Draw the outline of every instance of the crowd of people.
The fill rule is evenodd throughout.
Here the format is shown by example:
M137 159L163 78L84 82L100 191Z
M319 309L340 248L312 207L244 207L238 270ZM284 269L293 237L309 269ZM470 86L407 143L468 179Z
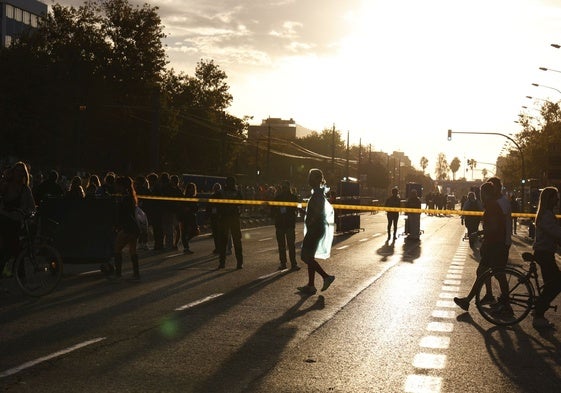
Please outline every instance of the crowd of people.
M127 248L132 265L133 281L140 281L138 249L148 250L148 225L152 228L153 251L178 250L181 243L184 254L194 254L189 242L200 233L198 214L201 204L197 201L185 201L180 198L198 199L197 185L191 181L184 185L180 176L163 172L134 177L121 176L109 171L102 177L92 174L61 179L57 170L50 170L45 178L40 172L32 179L27 165L21 161L3 171L0 186L0 253L1 270L8 266L5 262L17 252L17 238L23 214L31 213L51 198L72 200L113 197L117 198L114 230L115 230L113 262L106 271L109 279L121 279L123 259L122 249ZM204 217L209 221L215 248L212 253L219 255L218 269L225 268L226 256L234 250L237 269L242 269L244 264L240 217L243 206L233 203L205 203ZM295 247L295 227L298 211L297 207L272 207L267 213L274 220L279 251L280 269L285 270L290 259L291 270L298 270ZM306 215L314 231L308 231L305 250L302 258L308 265L310 275L316 271L324 276L324 290L335 277L326 274L314 258L318 233L327 232L317 224L326 221L322 215L324 203L330 206L323 194L323 174L316 169L310 178L316 179L309 184L316 192L314 213ZM299 198L288 181L283 181L277 186L245 187L252 199L297 202ZM217 183L203 196L215 199L242 200L244 196L234 177L227 177L224 184ZM310 277L307 287L314 286ZM326 224L328 234L333 227Z
M123 257L122 250L128 246L134 281L140 280L138 248L147 248L147 224L153 228L154 251L178 249L180 241L185 254L193 254L189 242L200 233L198 214L201 205L196 201L185 201L177 198L198 198L198 191L195 183L182 184L181 177L164 172L135 177L118 176L113 172L106 173L102 180L95 174L84 177L74 176L63 186L58 173L52 169L44 180L32 179L26 163L18 162L3 171L0 183L0 265L3 275L8 274L6 261L17 251L19 230L24 216L31 213L46 200L53 197L74 200L90 198L117 197L113 266L110 277L121 278ZM495 176L483 184L478 193L472 190L462 201L462 211L482 211L484 215L466 215L461 217L468 234L480 233L484 235L480 250L481 260L476 272L478 277L490 267L506 266L516 224L511 213L519 210L515 198L505 195L500 179ZM323 279L322 290L328 289L335 277L326 273L316 259L328 258L334 231L334 212L325 193L323 173L318 169L311 169L308 178L312 193L305 214L305 233L302 245L301 259L308 267L308 283L297 289L306 295L316 293L314 278L317 272ZM535 222L536 228L533 248L536 260L540 266L545 286L535 310L533 323L536 328L547 328L552 326L544 315L551 302L561 291L561 272L556 264L554 255L561 240L561 230L553 211L559 205L559 193L555 187L546 187L540 195ZM259 199L293 203L287 206L272 204L269 214L274 221L281 269L298 270L295 246L295 226L299 199L288 181L283 181L277 186L259 187L252 197ZM218 269L225 268L226 258L233 246L237 269L242 269L244 264L240 217L242 204L230 203L205 203L205 214L209 221L215 248L213 252L218 255ZM227 177L224 184L216 183L206 196L214 199L243 200L244 196L234 177ZM388 212L387 241L396 239L398 212ZM508 312L509 306L501 293L497 298L488 285L488 294L482 301L503 303L503 311ZM467 296L454 298L457 305L467 311L474 296L475 284ZM385 206L400 207L401 201L397 189L393 189L392 194L386 201ZM405 207L419 209L421 204L416 192L411 192ZM409 225L419 226L409 213ZM474 237L470 236L470 247L475 248ZM508 290L506 283L501 283L502 293ZM416 228L413 235L419 234Z

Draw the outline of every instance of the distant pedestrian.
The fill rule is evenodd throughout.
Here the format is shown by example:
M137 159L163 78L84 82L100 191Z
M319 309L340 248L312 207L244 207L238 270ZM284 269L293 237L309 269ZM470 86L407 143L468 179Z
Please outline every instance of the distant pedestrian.
M61 185L58 183L59 179L59 173L55 170L51 170L48 175L47 179L37 186L35 190L35 201L40 204L49 197L61 197L64 195L64 191Z
M387 211L387 242L389 242L391 237L392 231L392 225L393 227L393 241L395 242L396 239L397 227L399 216L399 211ZM385 207L398 208L401 206L401 200L399 196L397 187L394 187L391 191L391 196L387 198L384 205Z
M307 294L313 294L317 292L315 285L315 275L316 271L323 279L322 291L326 291L335 279L335 275L328 275L315 258L324 259L329 258L333 238L334 228L334 210L325 197L325 182L322 171L314 168L309 171L308 182L312 189L312 194L306 208L305 225L305 235L302 243L301 258L308 266L308 283L304 286L296 288L302 293Z
M69 188L65 194L65 198L71 200L80 200L85 198L85 192L81 184L82 180L79 176L74 176L71 180L71 182Z
M536 217L536 225L535 240L533 246L535 259L540 266L541 273L544 284L541 294L535 304L533 323L534 328L539 329L548 328L552 328L553 324L545 318L545 313L549 308L550 304L557 296L561 291L561 273L555 259L555 254L559 245L561 244L561 228L555 216L554 210L558 207L559 201L559 194L557 188L553 187L545 187L540 194Z
M96 196L97 190L100 186L101 188L101 183L99 177L95 174L93 174L88 177L87 183L84 189L87 198Z
M114 172L107 172L104 178L103 183L97 190L96 192L96 196L107 197L115 194L115 186L116 176Z
M469 236L478 231L481 219L481 216L477 215L464 215L463 218L469 240L470 247L473 248L475 247L475 236ZM477 200L474 192L470 191L465 202L462 206L462 211L482 211L483 208L478 200Z
M122 251L124 247L128 246L129 253L133 269L133 280L137 282L140 278L139 269L139 261L137 251L137 242L140 232L140 228L136 218L136 208L138 201L131 177L118 177L115 183L115 191L121 195L117 208L117 220L116 224L117 230L117 235L115 241L115 252L114 259L115 267L114 274L116 278L121 278L122 260Z
M275 229L280 261L279 271L287 268L287 250L291 265L291 270L299 270L296 259L295 242L295 230L297 206L276 206L272 205L271 211L275 224ZM288 181L283 181L279 190L274 198L275 202L298 202L298 197L292 192Z
M229 233L231 234L237 263L237 269L243 269L243 254L241 237L240 208L238 204L232 203L219 203L218 208L219 234L219 264L218 269L225 268L226 251ZM241 192L237 187L235 178L230 176L226 178L226 183L224 187L220 192L219 199L242 200L243 198Z
M140 234L138 240L138 250L149 250L148 244L148 231L150 223L148 216L149 215L148 210L150 206L151 201L147 200L139 199L138 202L138 206L144 213L145 217L145 221L144 225L140 225ZM138 196L148 196L150 193L149 184L147 178L142 175L138 175L134 180L134 186ZM137 211L137 220L139 215Z
M511 208L511 212L514 213L518 213L522 210L520 210L520 206L518 202L515 194L513 193L510 198ZM517 234L517 217L513 216L512 217L512 233L510 234Z
M197 222L198 202L191 201L187 202L181 202L181 206L178 212L178 218L180 227L181 239L183 247L183 252L186 254L193 254L193 252L190 248L190 240L199 234L199 227ZM197 198L197 188L195 183L191 182L186 185L184 197L189 198Z
M144 204L143 208L147 215L149 223L152 227L154 243L153 251L163 251L163 241L164 237L162 223L162 218L164 201L156 199L147 199ZM159 175L151 171L146 177L149 188L149 194L152 198L161 196L159 179Z

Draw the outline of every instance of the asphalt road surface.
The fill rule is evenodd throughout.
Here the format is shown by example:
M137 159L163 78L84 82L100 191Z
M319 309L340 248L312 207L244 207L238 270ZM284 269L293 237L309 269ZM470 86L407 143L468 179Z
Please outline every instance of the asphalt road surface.
M307 271L278 271L278 256L273 226L244 230L244 269L236 270L234 256L229 256L224 270L218 270L211 239L203 235L192 243L193 255L184 255L179 251L141 253L141 283L126 281L131 274L127 254L124 259L124 281L107 281L95 265L68 265L59 289L42 299L29 299L20 294L9 279L1 283L10 292L0 294L0 388L8 392L535 392L559 392L561 369L561 332L539 332L532 328L530 317L513 327L500 329L483 320L473 305L467 314L453 304L452 297L466 294L474 279L478 260L463 238L464 230L458 217L421 216L421 242L411 242L400 236L394 245L386 243L385 214L361 214L361 231L336 235L331 258L321 263L337 279L327 291L303 298L295 288L306 283ZM526 228L520 227L511 250L511 262L521 263L520 253L530 249ZM550 319L561 327L560 314L551 311ZM302 240L302 226L297 227L297 242Z

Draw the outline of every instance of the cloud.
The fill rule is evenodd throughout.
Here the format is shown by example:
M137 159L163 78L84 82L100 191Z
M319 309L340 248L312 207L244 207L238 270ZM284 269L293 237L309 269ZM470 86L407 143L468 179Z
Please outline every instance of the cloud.
M160 15L169 35L167 41L171 52L186 45L192 49L192 55L206 53L221 53L234 56L224 59L228 63L239 63L240 47L252 54L247 57L253 65L257 59L262 59L267 67L270 62L286 56L292 56L296 53L304 55L327 55L336 50L339 39L350 28L345 16L357 1L316 0L302 1L221 1L195 1L156 1L152 3L160 8Z

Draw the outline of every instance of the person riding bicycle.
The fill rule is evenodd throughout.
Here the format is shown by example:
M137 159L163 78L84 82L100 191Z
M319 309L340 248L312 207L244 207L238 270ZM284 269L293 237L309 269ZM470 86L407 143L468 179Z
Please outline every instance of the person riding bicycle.
M18 236L23 223L24 216L33 213L36 208L35 203L30 186L30 176L26 164L22 162L18 162L4 172L0 182L0 267L3 276L11 274L6 263L18 250Z
M555 254L558 244L561 243L561 228L558 223L553 211L557 206L559 202L559 194L557 188L553 187L545 187L540 194L535 223L536 227L533 247L534 251L534 258L540 267L544 284L541 294L537 300L535 306L533 322L533 326L537 329L553 327L553 324L546 319L544 315L551 302L561 291L561 272L555 261Z
M481 199L484 207L483 222L483 232L484 238L480 250L481 258L476 273L478 279L485 271L494 266L503 266L506 264L503 257L505 246L505 234L506 228L504 215L502 210L497 201L495 186L488 181L481 186ZM456 297L453 299L456 304L464 310L468 310L470 302L476 294L477 286L477 278L468 295L462 298ZM490 283L485 283L487 291L482 301L491 303L495 300L491 292L491 288ZM501 286L502 289L504 282Z

